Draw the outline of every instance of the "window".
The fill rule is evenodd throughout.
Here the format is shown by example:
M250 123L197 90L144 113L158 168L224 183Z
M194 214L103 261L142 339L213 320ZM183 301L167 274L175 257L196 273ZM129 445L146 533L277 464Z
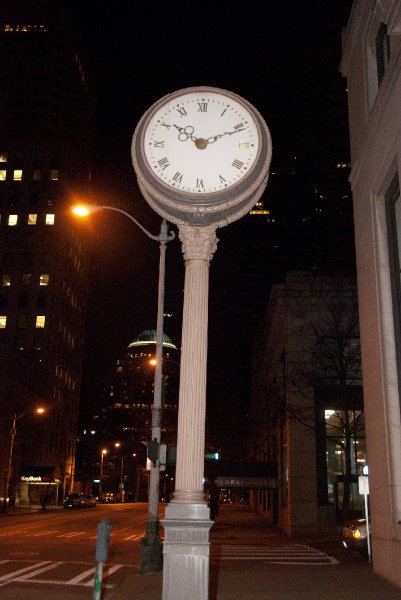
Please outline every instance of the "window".
M55 219L55 215L53 214L46 214L46 218L45 221L46 225L54 225Z
M386 24L381 23L376 37L376 52L377 74L378 84L380 84L383 78L390 59L390 43Z
M27 316L23 315L19 315L17 318L17 327L21 329L24 328L26 328L28 324L28 321Z
M45 309L47 304L47 296L43 294L40 294L37 298L37 308L40 308Z
M21 308L25 308L29 305L28 304L29 299L28 294L20 294L18 303L18 307Z
M0 329L2 329L6 328L7 317L4 315L0 315Z
M36 225L37 221L37 214L29 214L28 217L28 225Z
M58 181L59 177L59 170L57 169L52 169L50 175L51 182L52 181Z
M46 317L44 315L40 315L36 317L36 328L44 328L45 326L45 321Z
M39 169L34 169L33 172L33 179L34 181L38 181L41 180L41 170Z
M29 204L32 206L37 206L39 202L39 194L35 192L36 193L30 193L29 200Z
M10 286L11 284L11 274L3 274L2 277L2 286Z
M10 214L8 218L8 225L11 226L16 226L18 222L18 215L14 214Z
M42 286L48 286L49 284L49 274L40 274L39 281L39 285Z
M5 181L6 179L6 170L2 169L0 171L0 181Z
M0 163L7 162L8 160L8 153L6 152L0 152Z
M23 273L22 276L22 285L26 286L31 284L32 276L32 274L30 273Z
M14 181L21 181L22 179L22 175L23 173L21 169L15 169L13 172L13 177Z

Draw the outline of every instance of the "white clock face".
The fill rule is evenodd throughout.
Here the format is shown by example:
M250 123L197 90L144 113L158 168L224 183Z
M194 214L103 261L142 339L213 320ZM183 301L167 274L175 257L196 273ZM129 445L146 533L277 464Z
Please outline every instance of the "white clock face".
M202 194L219 192L236 184L249 173L257 158L259 147L259 130L251 113L239 102L227 95L209 91L196 90L168 100L151 118L146 128L144 139L144 153L150 169L156 177L171 188L189 193Z

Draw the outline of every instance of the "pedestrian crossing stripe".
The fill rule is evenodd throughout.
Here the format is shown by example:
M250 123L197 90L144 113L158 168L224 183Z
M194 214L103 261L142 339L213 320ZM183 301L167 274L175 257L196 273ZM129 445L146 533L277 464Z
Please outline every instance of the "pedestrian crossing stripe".
M277 564L314 565L329 565L338 564L338 560L321 551L306 545L296 544L284 546L263 546L232 544L223 544L219 545L212 545L211 550L211 560L227 560L225 561L247 560L260 561Z

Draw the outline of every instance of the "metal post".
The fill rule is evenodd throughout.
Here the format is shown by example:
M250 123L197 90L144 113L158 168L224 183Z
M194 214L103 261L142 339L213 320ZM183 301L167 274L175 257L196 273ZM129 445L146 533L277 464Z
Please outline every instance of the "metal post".
M10 447L8 460L8 464L6 481L5 492L5 496L3 504L3 512L7 512L7 502L9 490L9 486L11 474L12 462L13 451L14 441L16 433L16 425L17 415L14 413L12 425L10 432L10 436L11 438L10 443Z
M163 219L159 238L160 246L157 322L156 355L156 362L154 380L154 401L152 407L152 440L156 440L159 446L161 438L162 390L163 335L164 313L165 273L165 264L166 244L169 240L167 224ZM159 521L158 514L159 492L160 463L158 459L151 464L147 526L145 538L141 541L140 552L140 562L139 569L140 573L156 572L162 570L163 559L162 550L162 543L159 536Z

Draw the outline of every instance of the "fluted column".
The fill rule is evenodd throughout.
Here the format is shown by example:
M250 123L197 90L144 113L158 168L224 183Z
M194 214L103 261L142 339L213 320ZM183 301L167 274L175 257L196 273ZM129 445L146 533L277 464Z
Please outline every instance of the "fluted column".
M176 486L173 502L198 502L203 500L203 485L206 395L206 381L208 326L209 263L216 248L215 228L200 228L180 226L180 234L185 262L185 280L182 337L182 351L180 373L180 384L177 449Z
M212 523L204 496L203 486L205 442L206 387L207 352L209 264L217 245L216 228L212 226L199 228L180 224L179 231L185 262L185 276L178 422L176 476L176 489L172 500L166 508L165 518L162 522L165 530L163 589L163 600L207 600L209 580L209 533Z

